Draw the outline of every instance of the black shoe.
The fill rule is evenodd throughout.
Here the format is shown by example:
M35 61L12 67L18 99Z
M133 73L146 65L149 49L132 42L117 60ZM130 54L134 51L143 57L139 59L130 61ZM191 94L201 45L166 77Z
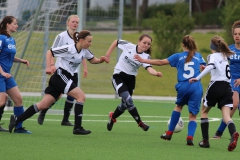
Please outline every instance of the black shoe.
M190 136L188 136L187 139L187 145L192 146L194 146L193 142L193 138Z
M71 122L67 121L62 121L61 125L64 126L74 126Z
M28 134L32 134L32 132L28 130L27 130L23 127L19 128L18 129L16 128L14 129L14 133L19 133Z
M236 148L239 135L239 133L238 132L234 132L231 138L230 142L228 146L228 151L232 151Z
M9 132L9 130L2 128L1 125L5 124L3 123L0 124L0 132Z
M9 129L9 131L11 134L13 129L16 125L16 116L15 115L11 115L10 120Z
M170 141L172 137L172 134L168 134L170 133L168 132L165 133L160 136L161 139L168 140Z
M117 120L112 118L112 116L114 112L109 112L109 122L107 123L107 127L108 131L111 131L113 126L113 125Z
M43 124L45 116L45 113L40 112L38 118L38 122L41 126Z
M147 131L149 128L150 127L146 124L142 122L141 122L137 125L140 127L145 131Z
M199 142L199 146L203 148L210 148L210 145L208 140L203 140Z
M80 127L81 128L77 128L73 130L73 134L78 135L86 135L91 133L91 131L89 130L85 130L84 128Z

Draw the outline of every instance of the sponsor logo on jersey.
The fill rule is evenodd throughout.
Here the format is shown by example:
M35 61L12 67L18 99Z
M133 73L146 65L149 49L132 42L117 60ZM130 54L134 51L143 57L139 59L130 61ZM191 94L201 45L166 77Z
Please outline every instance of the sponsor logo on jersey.
M8 44L8 49L16 49L16 46L12 44Z
M73 59L75 59L75 57L70 58Z

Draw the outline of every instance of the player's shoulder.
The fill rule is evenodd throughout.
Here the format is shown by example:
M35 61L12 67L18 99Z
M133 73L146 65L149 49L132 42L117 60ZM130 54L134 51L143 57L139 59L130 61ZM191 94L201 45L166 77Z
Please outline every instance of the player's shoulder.
M230 50L235 49L235 47L236 49L235 44L232 44L228 46Z

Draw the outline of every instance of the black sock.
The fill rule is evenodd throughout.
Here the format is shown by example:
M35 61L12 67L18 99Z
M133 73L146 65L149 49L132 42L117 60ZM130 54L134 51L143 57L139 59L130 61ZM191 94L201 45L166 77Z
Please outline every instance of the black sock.
M74 102L73 104L74 101L69 102L69 101L66 100L65 102L64 111L63 121L69 121L69 117L72 109L73 107Z
M46 114L46 112L57 102L55 102L51 104L47 109L41 110L41 114Z
M16 124L20 122L22 122L31 117L36 113L40 111L38 109L35 103L34 105L32 105L27 109L26 109L24 113L23 113L19 116L17 117Z
M76 101L74 110L75 114L75 118L74 129L79 128L83 127L82 126L82 122L83 110L83 103L79 102L77 102Z
M119 117L120 115L124 113L123 111L122 113L121 109L120 111L118 107L119 107L118 105L117 108L115 110L113 115L112 116L113 119L115 119Z
M208 132L209 128L209 123L208 118L201 118L201 128L203 140L209 140L209 136Z
M141 119L136 107L133 108L133 109L129 111L129 112L138 124L141 122Z
M228 125L228 129L229 129L230 136L232 136L233 133L236 132L235 123L234 125L233 121L229 121L227 125Z
M2 107L1 105L0 112L0 122L2 117L2 116L4 112L5 105L3 105Z

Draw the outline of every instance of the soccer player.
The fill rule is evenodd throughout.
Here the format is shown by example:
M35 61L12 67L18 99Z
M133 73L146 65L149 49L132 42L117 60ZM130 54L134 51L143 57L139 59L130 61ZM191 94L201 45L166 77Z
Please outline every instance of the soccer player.
M148 124L143 123L135 105L134 105L132 97L133 91L135 87L135 84L137 72L140 66L143 66L152 76L162 77L162 73L154 70L150 64L138 62L139 61L134 60L134 55L137 54L144 59L149 59L151 54L151 50L152 38L147 34L142 34L139 39L137 45L131 43L127 41L119 39L120 40L114 40L108 50L106 54L107 59L108 63L110 60L110 56L115 47L119 47L122 51L121 55L114 69L114 72L112 78L112 84L117 94L122 98L120 104L116 108L114 112L109 112L109 122L107 123L107 127L108 131L111 131L114 123L115 123L117 118L127 110L132 116L140 127L146 132L149 128Z
M29 66L29 62L26 60L15 57L16 51L16 43L14 39L11 35L15 32L17 31L18 26L16 18L12 16L8 16L4 17L0 24L0 77L0 105L1 109L0 110L1 118L2 116L7 98L8 94L14 102L14 114L18 116L22 114L24 112L24 108L22 102L22 97L20 93L19 89L15 81L10 72L11 68L12 68L13 62L23 63ZM31 132L22 127L22 123L18 123L14 130L14 133L22 133L31 134ZM5 129L1 129L1 131L6 131Z
M171 120L169 125L168 130L165 134L161 135L160 137L165 140L171 140L175 127L178 122L184 105L188 105L189 117L188 130L188 134L186 139L189 146L193 146L193 138L197 127L196 118L200 108L201 100L203 94L202 85L199 80L197 83L190 84L188 81L190 78L198 76L200 73L200 68L206 64L200 53L197 52L197 47L192 36L187 35L182 38L182 44L183 52L179 53L175 53L166 59L159 60L155 59L155 60L142 59L139 55L135 55L135 58L139 61L144 63L148 63L154 65L158 65L160 66L169 64L177 69L177 76L178 82L175 86L177 93L176 107L174 109L171 116Z
M89 31L85 30L80 31L82 32L75 32L73 37L75 44L60 46L62 47L53 48L47 51L46 56L46 73L50 74L54 73L50 78L48 87L45 90L45 94L42 100L39 102L30 106L24 113L19 116L13 115L10 117L9 131L11 134L13 128L19 123L24 121L32 116L41 110L48 108L51 104L55 102L61 94L65 94L69 95L75 99L76 99L75 108L74 106L75 119L73 131L73 134L80 135L84 135L92 133L90 130L85 130L82 126L83 106L86 98L84 93L74 82L74 74L76 70L85 57L90 63L94 64L98 64L106 61L106 57L103 56L99 59L95 57L88 48L92 45L92 36ZM52 62L53 62L53 57L59 57L60 59L57 70Z
M201 114L201 127L203 140L199 144L200 147L206 148L210 148L208 130L209 128L208 113L212 107L213 107L217 104L218 108L221 110L224 122L227 124L231 138L230 142L228 146L228 151L233 151L236 147L239 134L236 130L235 125L233 121L230 116L230 112L233 106L232 89L230 83L230 78L231 78L228 61L228 56L235 54L229 49L227 45L224 41L220 36L214 36L211 40L210 44L210 48L212 53L208 57L208 64L204 70L196 78L192 78L188 81L191 83L199 81L201 78L209 72L211 72L211 80L208 87L205 95L203 100L203 104Z
M67 25L67 30L57 35L53 44L52 48L60 47L61 46L70 44L74 44L73 35L77 30L79 23L79 17L76 15L72 15L70 16L69 16L66 23ZM74 98L68 95L65 102L63 119L61 123L62 126L73 126L73 124L69 121L69 117L74 103ZM41 111L38 117L38 122L41 126L42 125L44 121L45 115L49 108L50 108L54 105L53 103L50 107ZM83 59L82 63L84 68L84 78L86 78L88 73L87 68L86 59ZM78 84L78 70L77 68L74 74L73 81L76 84ZM55 65L56 69L57 67L58 69L61 58L57 57ZM54 61L51 63L54 64Z
M240 21L236 21L232 26L232 35L235 42L236 43L231 45L230 44L229 49L236 54L229 56L230 68L231 77L231 81L230 81L233 91L233 108L231 111L231 117L233 116L235 112L239 105L240 87ZM218 129L213 137L214 138L218 139L221 138L222 135L227 125L227 124L222 120Z

